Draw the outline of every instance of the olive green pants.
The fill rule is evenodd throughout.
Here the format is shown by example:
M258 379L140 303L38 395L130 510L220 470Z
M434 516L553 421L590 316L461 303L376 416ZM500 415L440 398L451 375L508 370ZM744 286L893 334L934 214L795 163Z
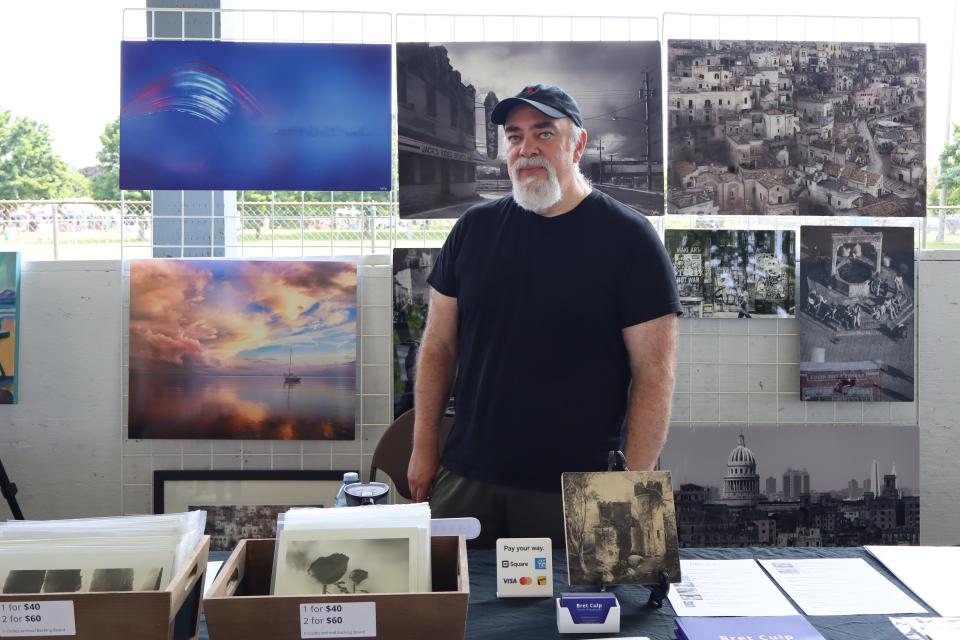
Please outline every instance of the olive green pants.
M565 547L563 508L561 493L524 489L472 480L452 473L441 467L433 484L430 501L432 516L438 518L475 517L481 522L481 535L470 543L471 548L494 548L497 538L551 537L554 550Z

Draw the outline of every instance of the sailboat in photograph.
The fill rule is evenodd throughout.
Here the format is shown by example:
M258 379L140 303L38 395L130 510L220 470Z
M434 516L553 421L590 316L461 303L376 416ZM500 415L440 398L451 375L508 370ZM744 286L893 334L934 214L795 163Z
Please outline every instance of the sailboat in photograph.
M284 384L286 385L299 384L301 381L301 377L297 375L293 372L292 365L292 345L290 348L288 372L284 374Z

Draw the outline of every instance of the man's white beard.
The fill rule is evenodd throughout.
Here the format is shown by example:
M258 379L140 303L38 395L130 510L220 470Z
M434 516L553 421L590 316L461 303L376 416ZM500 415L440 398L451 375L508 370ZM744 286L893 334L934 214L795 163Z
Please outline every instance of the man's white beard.
M512 181L512 194L514 199L521 207L539 214L544 212L559 202L562 197L561 189L553 166L544 158L536 156L529 158L519 158L510 169L509 173ZM547 179L542 179L536 176L521 178L519 174L520 168L543 167L548 173Z

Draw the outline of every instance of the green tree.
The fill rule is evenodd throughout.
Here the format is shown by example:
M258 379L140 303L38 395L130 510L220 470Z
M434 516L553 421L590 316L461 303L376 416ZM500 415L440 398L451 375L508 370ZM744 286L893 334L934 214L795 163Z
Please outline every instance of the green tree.
M954 124L953 129L952 139L947 141L939 157L938 175L935 187L931 189L928 198L928 205L940 206L941 189L946 189L946 205L955 206L960 204L960 125Z
M87 190L80 175L69 168L59 155L54 152L48 127L25 116L15 117L8 110L0 109L0 199L54 199L86 195Z
M104 132L100 135L101 148L97 155L100 168L100 172L90 179L90 186L93 197L97 200L120 200L119 176L120 156L120 139L119 116L105 126ZM127 200L150 200L151 196L150 191L127 191L125 195Z

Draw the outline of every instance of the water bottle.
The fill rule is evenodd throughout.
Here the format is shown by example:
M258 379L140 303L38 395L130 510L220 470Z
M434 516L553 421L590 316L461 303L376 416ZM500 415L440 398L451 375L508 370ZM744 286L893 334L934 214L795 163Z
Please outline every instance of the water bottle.
M336 495L334 503L334 507L343 507L347 506L345 491L345 487L350 484L360 482L358 473L354 472L345 472L343 478L343 482Z

